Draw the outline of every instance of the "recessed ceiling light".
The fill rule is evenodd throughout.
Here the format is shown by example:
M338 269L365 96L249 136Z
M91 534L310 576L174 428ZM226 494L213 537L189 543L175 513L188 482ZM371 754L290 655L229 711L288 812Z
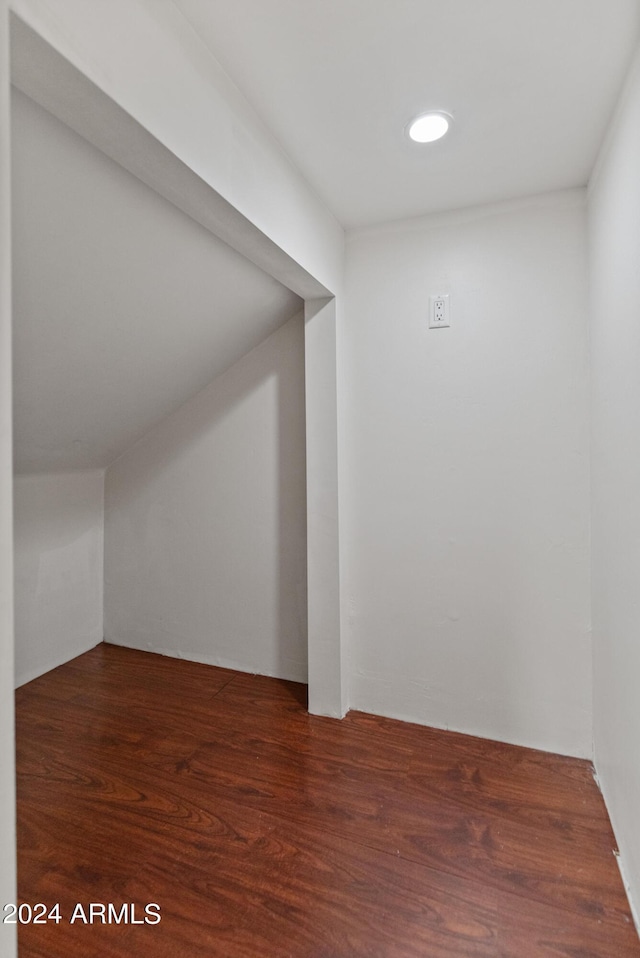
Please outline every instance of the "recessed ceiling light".
M408 124L407 131L409 137L414 141L418 143L428 143L439 139L447 133L451 122L452 117L440 112L433 112L418 116Z

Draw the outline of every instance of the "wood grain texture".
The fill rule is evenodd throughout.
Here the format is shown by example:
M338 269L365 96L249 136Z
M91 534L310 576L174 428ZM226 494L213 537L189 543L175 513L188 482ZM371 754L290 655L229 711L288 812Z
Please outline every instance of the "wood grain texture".
M222 957L227 958L423 958L640 958L640 949L612 851L615 841L589 763L357 713L341 721L307 715L304 686L104 645L17 690L19 885L21 902L61 903L62 923L20 926L20 958ZM163 920L157 925L68 923L76 903L135 903L138 918L147 902L160 903Z

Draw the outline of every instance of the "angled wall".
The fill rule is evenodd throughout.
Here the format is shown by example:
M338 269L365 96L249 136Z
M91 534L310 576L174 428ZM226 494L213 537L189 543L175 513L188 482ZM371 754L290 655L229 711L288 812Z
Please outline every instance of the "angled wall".
M274 270L288 258L292 281L306 279L319 295L339 292L342 270L343 232L185 18L169 0L111 0L105 4L74 0L12 0L10 7L17 14L12 27L12 79L21 89L118 161L145 179L150 176L159 192L174 191L169 198L182 206L188 192L195 202L189 211L197 217L208 187L219 200L216 210L218 235L235 248L238 230L245 229L241 252L273 275L267 264L269 257ZM289 286L284 274L275 277Z

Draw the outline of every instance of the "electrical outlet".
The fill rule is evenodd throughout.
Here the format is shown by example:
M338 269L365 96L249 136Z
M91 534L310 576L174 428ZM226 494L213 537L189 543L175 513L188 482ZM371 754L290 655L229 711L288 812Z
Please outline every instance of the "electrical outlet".
M450 307L448 294L432 295L429 300L429 328L442 328L450 326Z

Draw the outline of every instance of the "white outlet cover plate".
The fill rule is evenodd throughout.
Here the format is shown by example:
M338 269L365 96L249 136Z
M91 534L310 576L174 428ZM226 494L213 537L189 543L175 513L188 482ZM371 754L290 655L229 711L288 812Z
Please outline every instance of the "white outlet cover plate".
M445 328L450 326L450 303L448 294L442 294L438 295L431 295L429 298L429 328Z

